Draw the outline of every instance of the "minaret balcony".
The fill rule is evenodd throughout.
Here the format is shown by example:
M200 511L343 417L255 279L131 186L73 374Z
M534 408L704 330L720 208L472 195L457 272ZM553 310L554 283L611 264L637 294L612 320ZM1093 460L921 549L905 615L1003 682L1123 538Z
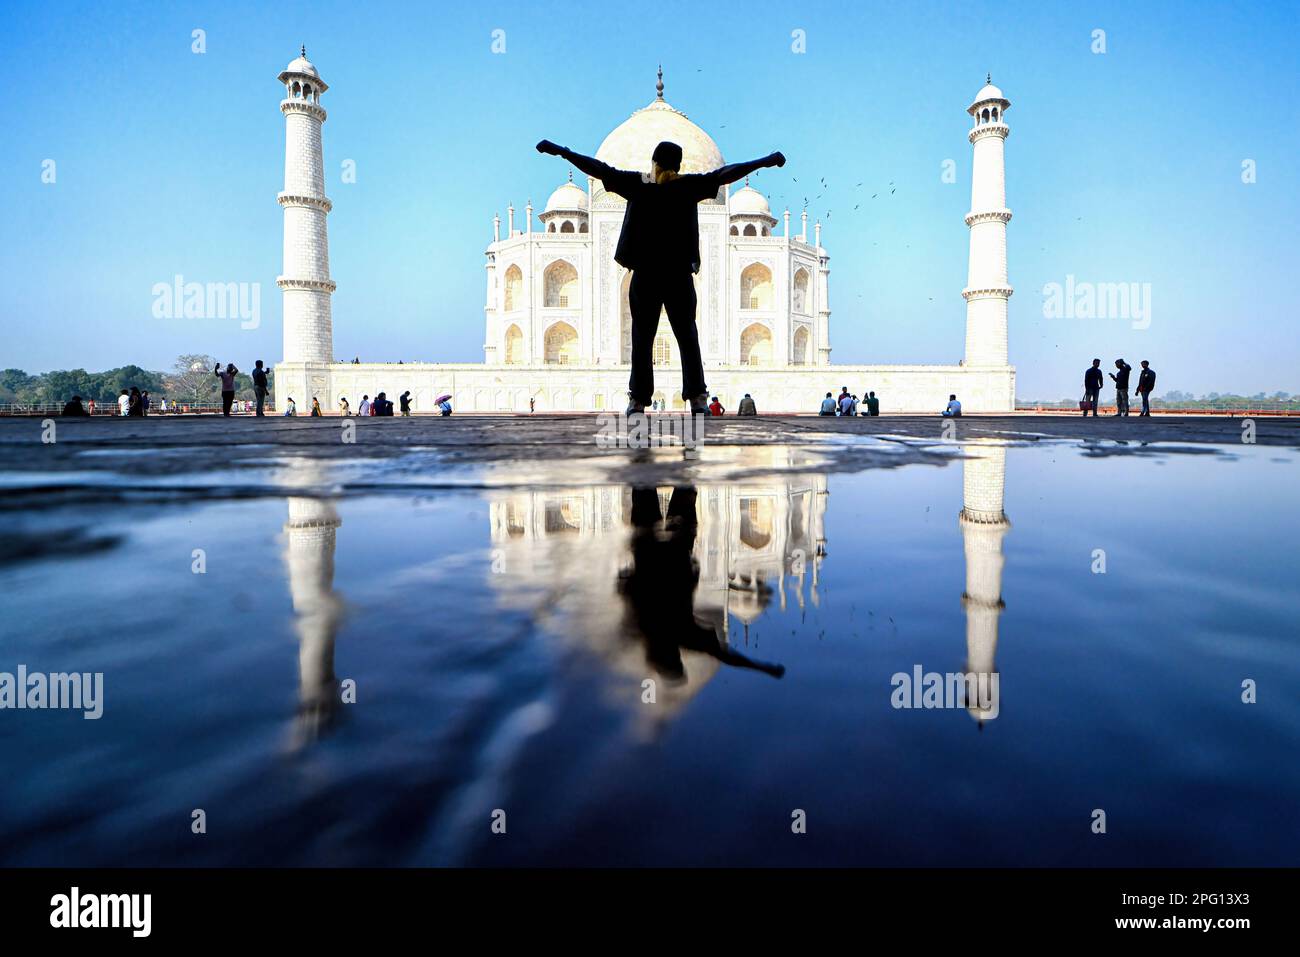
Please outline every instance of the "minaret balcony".
M1010 131L1008 126L1004 123L1000 122L991 122L978 125L972 128L968 134L968 140L973 144L976 139L988 135L995 135L1004 139L1008 136Z
M966 300L988 298L1009 298L1013 293L1013 288L1009 285L998 285L1000 286L974 287L968 287L962 290L961 296Z
M316 279L279 276L276 281L278 287L284 290L300 290L319 291L333 293L338 285L331 279Z
M283 207L292 206L305 206L318 208L328 213L332 210L332 203L328 198L311 196L281 191L277 196L277 203Z
M316 104L302 99L289 98L282 100L280 106L281 112L286 115L290 113L300 113L312 116L323 123L327 117L325 109Z
M964 217L965 225L970 226L978 223L994 221L999 221L1005 224L1012 218L1012 212L1006 208L979 212L970 212Z

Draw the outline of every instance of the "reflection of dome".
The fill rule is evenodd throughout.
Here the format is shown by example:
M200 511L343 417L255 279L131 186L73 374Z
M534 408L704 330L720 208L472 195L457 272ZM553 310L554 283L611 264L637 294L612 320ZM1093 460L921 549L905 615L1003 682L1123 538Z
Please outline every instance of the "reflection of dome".
M587 196L585 191L578 186L571 182L564 183L552 193L546 203L544 212L559 211L587 211Z
M722 154L712 138L683 114L669 105L662 97L662 71L656 99L636 112L607 136L596 153L597 158L615 168L649 173L652 167L651 156L656 146L663 141L674 142L683 149L682 173L707 172L724 165Z
M769 202L760 192L746 185L731 195L730 204L730 212L734 215L755 215L767 217L771 216Z

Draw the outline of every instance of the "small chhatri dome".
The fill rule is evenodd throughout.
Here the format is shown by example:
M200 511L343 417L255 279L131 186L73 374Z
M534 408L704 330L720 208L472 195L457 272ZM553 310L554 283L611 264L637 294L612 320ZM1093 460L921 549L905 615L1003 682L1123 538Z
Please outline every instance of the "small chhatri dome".
M991 83L991 73L986 76L986 85L981 88L968 110L972 110L976 105L992 101L997 101L1004 104L1004 108L1009 105L1009 101L1005 97L1002 90Z
M329 87L320 77L316 67L305 56L305 43L300 49L300 55L290 62L280 74L278 78L281 82L285 82L291 77L297 76L302 77L308 77L314 80L319 91L323 92Z
M767 217L771 217L770 205L767 199L759 192L747 184L730 196L730 212L734 215L755 215Z
M588 207L588 200L586 192L580 187L570 181L563 184L552 192L545 205L544 212L561 211L586 211Z

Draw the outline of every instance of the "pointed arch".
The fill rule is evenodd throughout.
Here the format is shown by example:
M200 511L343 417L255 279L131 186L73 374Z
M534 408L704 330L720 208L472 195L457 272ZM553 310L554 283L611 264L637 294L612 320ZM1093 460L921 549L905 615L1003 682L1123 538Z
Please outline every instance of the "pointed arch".
M577 364L579 356L579 344L577 331L566 322L557 322L548 328L544 335L544 360L546 364Z
M505 281L503 311L507 312L514 311L522 306L523 277L522 271L517 264L511 264L507 269L505 275Z
M800 326L796 331L793 338L792 363L800 366L809 364L810 340L810 334L806 327Z
M748 366L768 367L772 366L772 337L770 331L760 323L752 323L741 332L740 353L740 364Z
M517 365L524 363L524 341L522 332L518 324L512 323L506 331L504 339L504 362L508 365Z
M547 266L543 274L544 296L544 305L549 308L576 308L580 305L579 292L579 279L577 269L566 260L560 259Z
M740 309L768 310L772 308L772 274L770 269L762 263L752 263L743 270L740 278L741 294Z

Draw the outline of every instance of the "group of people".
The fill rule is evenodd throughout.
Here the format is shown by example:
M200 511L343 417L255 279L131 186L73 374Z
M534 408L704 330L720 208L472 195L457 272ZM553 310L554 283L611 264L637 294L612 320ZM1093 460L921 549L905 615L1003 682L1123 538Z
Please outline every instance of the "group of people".
M1100 358L1094 358L1090 367L1084 373L1084 395L1080 403L1082 414L1086 417L1090 411L1095 418L1098 414L1099 398L1104 383ZM1116 417L1127 417L1129 413L1129 391L1131 367L1122 357L1115 360L1116 371L1108 374L1115 384ZM1148 360L1142 360L1137 386L1137 393L1141 397L1142 407L1140 417L1150 416L1149 398L1155 387L1156 375Z
M879 400L873 390L868 392L865 400L859 400L858 396L849 392L847 386L842 386L842 390L837 399L832 392L827 392L821 403L818 415L826 416L855 416L860 414L867 416L878 416L880 412ZM859 412L859 401L865 402L865 411Z
M385 392L379 392L373 399L366 393L355 413L357 417L369 417L373 416L388 417L394 416L394 403L388 399ZM410 417L412 408L412 399L410 389L399 395L398 406L401 416ZM339 414L343 417L350 417L354 415L347 396L339 398ZM450 396L445 396L437 404L441 415L448 416L452 414ZM295 399L289 395L284 413L285 417L293 417L297 415ZM318 397L313 397L309 417L322 417L323 413Z

